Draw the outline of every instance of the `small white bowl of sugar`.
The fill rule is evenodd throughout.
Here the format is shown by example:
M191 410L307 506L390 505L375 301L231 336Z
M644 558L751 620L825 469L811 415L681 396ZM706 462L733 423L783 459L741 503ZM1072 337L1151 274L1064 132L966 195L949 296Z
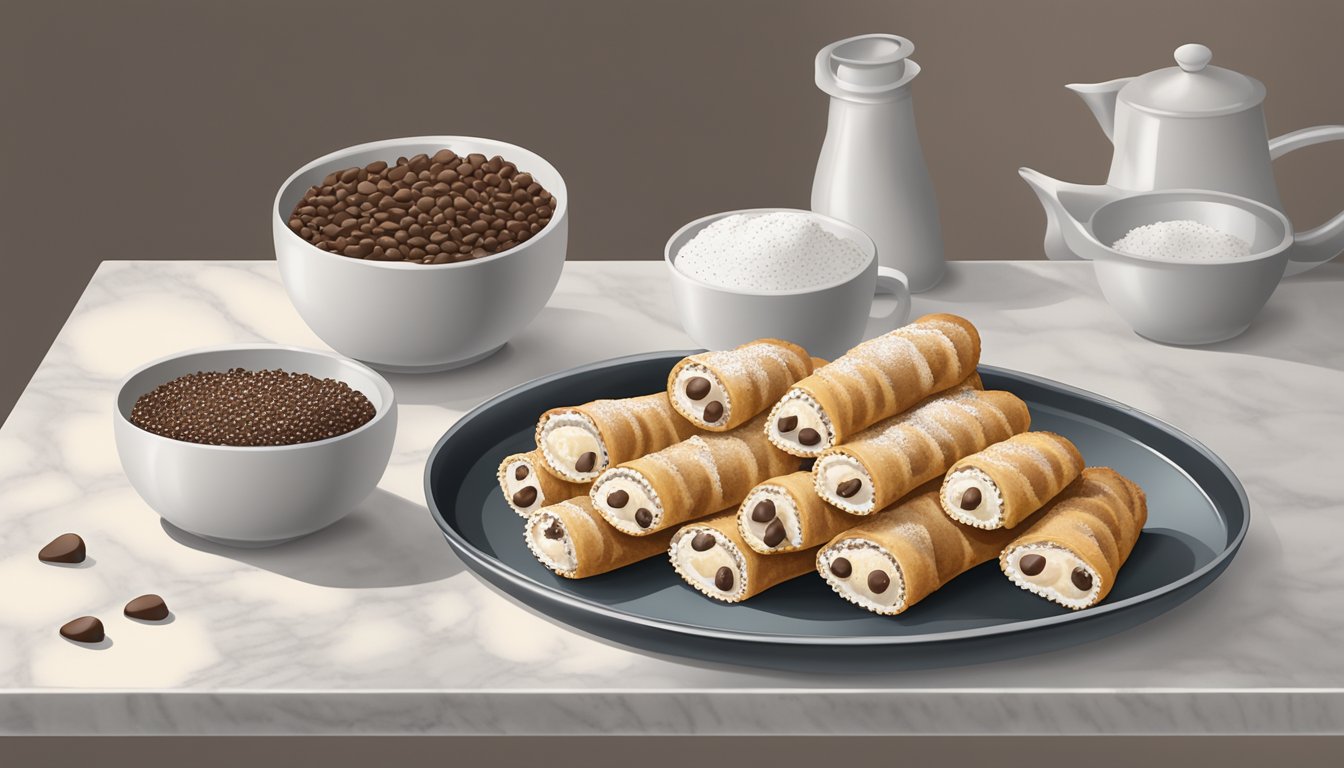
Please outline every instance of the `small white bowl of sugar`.
M1230 339L1245 331L1271 296L1284 273L1293 239L1291 224L1281 212L1258 202L1230 194L1196 190L1166 190L1131 194L1100 206L1086 225L1093 240L1079 244L1078 253L1095 261L1097 280L1106 299L1140 336L1175 345L1202 345Z

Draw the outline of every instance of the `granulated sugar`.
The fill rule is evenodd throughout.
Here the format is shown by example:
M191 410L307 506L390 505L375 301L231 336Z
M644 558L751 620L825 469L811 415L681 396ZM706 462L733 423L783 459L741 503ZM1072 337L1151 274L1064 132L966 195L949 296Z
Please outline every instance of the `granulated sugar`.
M868 257L856 242L827 232L815 220L802 213L777 212L758 216L733 215L712 223L701 231L678 252L675 265L685 274L706 283L725 288L749 290L795 290L830 285L855 274L865 266Z
M1206 261L1223 261L1244 258L1250 255L1250 244L1244 240L1193 220L1162 221L1132 229L1112 245L1116 250L1137 256Z

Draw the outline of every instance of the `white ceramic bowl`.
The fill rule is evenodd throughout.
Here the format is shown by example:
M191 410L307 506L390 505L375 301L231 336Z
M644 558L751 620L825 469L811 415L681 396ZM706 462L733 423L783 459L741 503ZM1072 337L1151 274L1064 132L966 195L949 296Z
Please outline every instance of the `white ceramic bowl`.
M1094 260L1098 282L1106 299L1138 334L1156 341L1179 345L1207 344L1229 339L1244 332L1275 290L1284 273L1293 240L1291 224L1281 212L1253 200L1218 192L1186 190L1135 193L1107 203L1096 210L1088 224L1096 241L1085 245L1087 255ZM1249 242L1252 255L1233 261L1198 261L1130 255L1108 247L1135 227L1170 220L1194 220Z
M843 221L810 211L779 208L763 208L723 212L690 222L674 233L665 246L665 257L681 322L688 335L699 345L708 349L728 349L759 338L781 338L801 345L812 355L832 360L863 340L876 292L895 295L896 307L883 318L892 329L908 321L912 305L906 277L898 270L879 265L875 243L863 231ZM856 243L868 258L864 266L853 274L824 285L796 290L746 290L727 288L700 281L682 271L676 264L679 251L708 225L732 215L752 217L781 212L807 216L828 232Z
M374 490L390 459L398 412L389 382L362 364L325 352L275 345L241 345L189 351L154 361L129 374L119 387L114 417L115 441L124 472L137 492L163 519L195 535L232 546L257 547L281 543L317 531L343 518ZM283 446L251 447L213 446L175 440L140 429L128 420L137 398L174 378L199 371L221 371L233 368L284 370L343 381L366 396L377 411L373 420L348 433L321 441Z
M558 281L565 260L568 226L568 195L562 176L549 162L529 150L500 141L458 136L429 136L387 140L354 146L326 155L303 166L283 183L272 206L273 240L283 284L300 316L322 340L340 353L390 372L430 372L468 365L492 354L530 323L546 304ZM461 155L479 152L488 156L500 155L529 174L558 200L549 224L526 242L504 252L476 260L439 265L368 261L322 251L290 230L286 222L304 192L334 170L438 151L446 147Z

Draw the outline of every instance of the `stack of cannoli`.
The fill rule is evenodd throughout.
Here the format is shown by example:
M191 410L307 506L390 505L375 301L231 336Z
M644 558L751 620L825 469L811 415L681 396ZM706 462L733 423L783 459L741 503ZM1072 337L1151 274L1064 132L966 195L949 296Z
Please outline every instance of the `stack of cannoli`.
M734 349L692 355L675 364L661 393L550 409L537 422L535 450L508 456L499 467L499 482L508 505L525 518L526 544L540 562L564 578L587 578L666 553L675 572L692 588L713 599L735 604L791 579L816 571L842 599L880 615L899 615L976 566L995 560L1010 583L1073 610L1090 607L1108 596L1147 519L1143 491L1110 468L1087 468L1077 447L1062 435L1032 430L1027 404L1011 392L987 390L977 374L981 338L969 320L939 313L862 344L828 364L788 341L761 339Z

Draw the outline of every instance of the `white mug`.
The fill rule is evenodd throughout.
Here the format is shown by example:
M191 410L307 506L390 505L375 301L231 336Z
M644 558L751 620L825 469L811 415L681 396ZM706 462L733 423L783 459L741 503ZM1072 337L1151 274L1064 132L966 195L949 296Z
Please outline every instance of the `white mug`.
M840 356L862 340L876 294L892 294L896 300L896 307L880 319L888 322L893 329L908 322L911 311L911 300L907 277L898 270L878 265L876 246L868 235L846 222L810 211L779 208L762 208L719 213L693 221L676 232L665 245L665 257L682 326L697 344L707 349L728 349L759 338L779 338L797 343L814 356L830 360ZM758 216L778 212L796 213L810 218L828 232L855 242L868 257L864 267L834 283L804 289L747 291L708 284L684 274L676 265L676 257L684 245L709 224L732 215Z

